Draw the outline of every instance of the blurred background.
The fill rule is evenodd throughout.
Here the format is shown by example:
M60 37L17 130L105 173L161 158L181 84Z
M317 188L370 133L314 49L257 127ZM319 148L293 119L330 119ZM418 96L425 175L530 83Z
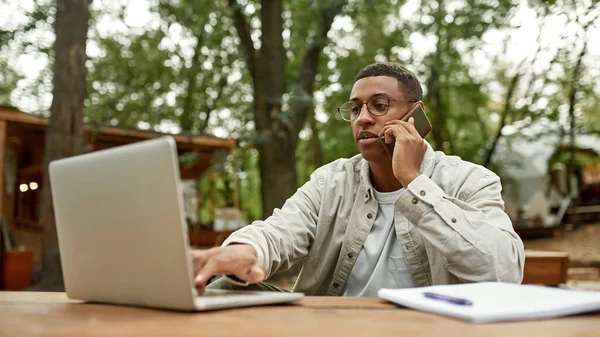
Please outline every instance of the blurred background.
M177 136L187 219L192 246L208 247L220 244L231 231L269 215L304 183L314 169L340 157L350 157L357 153L349 124L341 119L335 108L348 99L356 72L372 62L396 61L417 74L425 92L424 104L434 130L426 139L434 148L490 168L502 178L507 212L527 248L526 283L595 287L600 279L600 6L596 0L567 1L555 0L317 0L147 0L0 0L0 210L2 217L2 289L63 290L46 168L50 160L170 134ZM294 280L291 271L282 282L287 285Z

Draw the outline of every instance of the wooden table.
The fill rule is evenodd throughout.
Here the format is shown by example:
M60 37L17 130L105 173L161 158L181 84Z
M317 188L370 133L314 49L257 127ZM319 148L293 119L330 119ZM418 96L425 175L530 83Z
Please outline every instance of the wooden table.
M196 313L186 313L118 306L83 303L67 299L63 293L7 292L0 292L0 336L145 336L294 336L310 337L321 336L436 336L491 336L505 337L522 336L559 336L600 337L600 315L583 315L552 320L486 324L472 324L453 319L398 307L377 298L307 297L294 304L255 307Z

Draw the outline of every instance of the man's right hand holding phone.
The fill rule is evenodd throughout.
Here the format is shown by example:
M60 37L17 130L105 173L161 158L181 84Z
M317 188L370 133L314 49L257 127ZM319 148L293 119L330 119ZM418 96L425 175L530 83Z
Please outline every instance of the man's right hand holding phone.
M424 140L414 126L414 118L410 117L408 121L394 120L386 122L378 136L387 144L394 143L394 147L392 157L392 169L397 180L405 187L420 174L421 165L427 146Z

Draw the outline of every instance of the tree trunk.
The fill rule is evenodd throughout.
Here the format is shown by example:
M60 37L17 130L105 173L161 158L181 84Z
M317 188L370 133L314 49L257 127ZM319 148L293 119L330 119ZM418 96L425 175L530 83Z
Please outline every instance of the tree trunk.
M319 135L319 130L317 124L316 118L315 118L314 114L310 116L310 121L311 137L309 141L310 147L312 154L312 162L315 168L315 169L323 165L324 159L324 154L322 146Z
M443 151L444 149L443 133L444 127L444 118L442 109L441 96L441 91L439 77L439 73L437 68L440 64L436 64L431 71L431 76L430 80L431 86L431 91L435 116L434 124L432 130L434 141L434 149L438 151Z
M234 0L227 0L232 11L234 23L242 44L248 69L253 80L254 92L254 119L258 136L257 147L259 154L259 164L261 180L262 213L263 217L271 214L275 208L279 208L297 190L296 151L299 132L303 127L312 102L314 80L317 73L320 55L327 40L327 34L335 17L341 10L346 1L334 0L321 11L320 26L308 47L294 85L290 111L282 111L282 96L287 92L285 67L286 55L282 37L283 27L282 11L283 7L282 0L263 0L261 4L261 20L262 26L261 47L258 52L254 49L249 28L240 5Z
M517 87L518 82L524 74L521 69L522 69L526 62L527 58L524 58L517 67L517 72L510 82L506 97L505 96L504 108L500 118L500 124L484 160L483 166L489 168L498 143L502 135L502 131L507 122L508 115L512 112L510 103ZM542 47L541 42L541 31L536 39L537 48L535 53L530 62L528 69L533 69L533 66L537 60ZM528 97L535 75L532 70L532 79L527 89L524 97ZM532 100L532 104L536 101ZM520 117L524 119L524 116ZM542 27L544 26L542 22Z
M507 122L508 116L511 110L510 102L514 93L520 77L520 73L517 73L512 79L508 90L505 99L504 108L500 118L500 124L497 130L491 145L486 156L484 161L483 166L489 168L498 143L502 135L502 131Z
M294 136L282 116L282 98L286 90L285 68L286 58L282 35L283 29L283 18L281 14L283 9L282 0L266 0L261 3L261 21L262 25L261 48L256 66L255 91L255 120L260 140L258 144L260 173L261 179L261 195L263 203L262 212L264 216L271 213L274 208L281 207L286 198L293 194L297 186L297 180Z
M439 69L442 65L441 54L443 51L443 41L445 40L443 28L441 23L444 16L445 16L444 1L438 1L438 8L434 15L434 17L437 23L438 39L434 56L434 64L431 65L431 76L428 82L430 83L429 93L432 98L432 107L434 111L435 117L432 130L434 141L434 149L438 151L444 151L444 144L443 135L445 127L444 114L442 110L442 99L440 79L440 73Z
M567 183L569 196L573 196L575 188L572 184L572 178L575 174L575 145L576 147L575 134L576 121L575 112L576 96L579 86L579 78L581 71L583 58L587 52L587 38L579 55L575 66L573 72L569 97L569 120L570 128L569 137L570 139L569 160L567 168L568 175L568 179Z
M575 132L576 120L575 114L576 94L579 89L580 84L579 81L583 66L582 62L588 50L588 29L596 20L600 15L599 13L582 26L584 43L581 51L578 56L573 72L571 80L571 87L569 95L569 110L570 136L570 147L569 160L567 168L568 181L567 182L569 196L573 196L574 188L572 185L571 177L575 175ZM595 5L593 1L586 10L585 13L590 13ZM576 20L581 24L579 16Z
M259 165L261 181L262 213L263 217L270 216L275 208L280 208L283 204L297 189L297 178L295 148L295 144L283 143L287 140L281 138L267 142L258 145L259 155Z
M83 119L84 101L86 94L86 44L89 14L89 0L59 0L55 26L56 37L55 48L55 67L53 83L53 98L49 123L46 133L44 155L44 173L41 204L41 223L43 230L43 256L42 279L36 290L55 291L64 290L54 215L47 168L51 161L81 153L84 149L84 143L83 132L84 128Z
M197 43L194 49L193 55L191 59L191 65L189 70L188 68L187 85L187 91L183 106L183 111L179 119L179 123L182 130L187 131L192 131L194 124L194 120L193 115L197 112L194 108L194 95L197 89L197 75L201 70L201 62L199 58L201 54L201 48L203 45L203 35L197 35ZM209 116L207 114L207 122Z

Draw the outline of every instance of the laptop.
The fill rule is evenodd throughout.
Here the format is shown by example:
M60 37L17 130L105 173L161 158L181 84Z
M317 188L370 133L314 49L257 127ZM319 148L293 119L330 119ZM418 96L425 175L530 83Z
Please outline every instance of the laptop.
M304 296L300 293L207 290L204 295L198 296L194 285L190 250L184 213L176 142L170 136L149 140L54 161L49 165L49 171L60 254L67 297L86 301L187 311L208 310L288 302L294 301Z

